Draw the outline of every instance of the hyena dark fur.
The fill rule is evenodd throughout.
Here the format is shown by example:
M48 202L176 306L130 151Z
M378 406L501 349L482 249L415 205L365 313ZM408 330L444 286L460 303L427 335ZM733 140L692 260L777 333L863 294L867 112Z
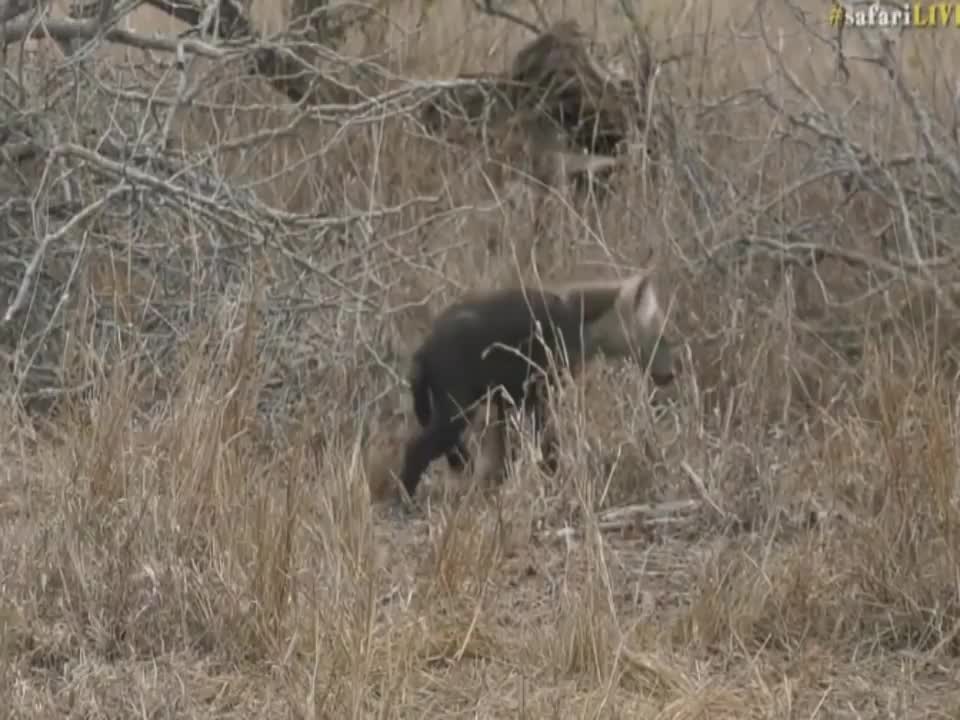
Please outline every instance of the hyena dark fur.
M507 400L532 415L535 427L542 425L542 383L551 381L551 365L556 364L555 372L577 366L581 349L580 317L575 307L558 294L538 289L510 289L456 303L438 316L430 334L414 355L411 382L415 413L424 430L407 445L401 478L405 488L412 498L424 472L433 460L444 454L452 468L461 469L470 458L461 439L476 404L491 392L501 418L506 418Z

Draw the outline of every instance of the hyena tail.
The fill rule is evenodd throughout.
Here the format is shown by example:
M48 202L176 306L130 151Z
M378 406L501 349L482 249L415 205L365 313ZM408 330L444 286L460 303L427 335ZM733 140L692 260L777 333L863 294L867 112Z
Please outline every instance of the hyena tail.
M409 379L413 398L414 413L420 425L424 428L428 428L432 424L434 399L436 391L433 386L429 369L423 358L415 357L413 361L413 368ZM462 471L469 461L469 454L460 438L453 449L445 453L449 467L457 472Z

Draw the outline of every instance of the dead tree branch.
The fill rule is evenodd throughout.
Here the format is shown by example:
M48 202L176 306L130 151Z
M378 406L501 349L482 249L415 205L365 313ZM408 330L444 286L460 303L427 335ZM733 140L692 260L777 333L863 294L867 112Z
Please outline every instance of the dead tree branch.
M480 12L488 16L502 19L524 28L534 34L538 35L544 32L546 25L540 27L533 23L500 7L495 7L494 0L473 0L475 8ZM544 20L540 17L541 22Z

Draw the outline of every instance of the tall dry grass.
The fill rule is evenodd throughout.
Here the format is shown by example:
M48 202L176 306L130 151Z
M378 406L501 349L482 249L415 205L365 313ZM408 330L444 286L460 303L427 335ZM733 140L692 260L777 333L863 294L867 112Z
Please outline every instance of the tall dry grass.
M689 3L640 8L659 55L685 55L660 77L690 145L701 148L710 174L722 213L710 211L676 172L653 186L641 168L630 168L607 206L576 214L568 198L552 198L545 233L534 238L531 198L502 199L473 152L441 147L416 133L410 119L373 117L347 126L290 108L264 82L202 60L189 68L204 90L174 121L171 146L214 163L229 184L284 212L345 215L391 207L397 211L354 227L275 238L330 273L300 276L262 258L180 337L161 375L144 361L145 337L123 335L110 358L101 356L93 321L104 306L134 327L156 292L148 276L116 250L91 251L60 372L83 389L42 420L3 397L0 491L0 685L10 717L264 717L947 718L960 716L960 539L956 319L928 293L827 259L813 271L771 254L736 255L745 240L773 239L783 226L829 228L833 236L804 239L866 254L896 212L865 193L839 208L837 178L816 180L809 139L749 90L774 71L771 96L799 118L806 103L844 117L843 131L879 158L914 152L919 142L908 109L880 70L856 65L845 84L836 79L835 60L782 3ZM652 248L684 369L668 408L655 412L638 369L600 363L552 403L563 454L555 477L539 472L534 442L519 434L517 459L497 492L481 492L436 464L418 517L402 521L374 501L388 494L407 432L404 361L436 310L463 291L535 276L611 275L643 261ZM350 38L350 54L379 58L381 91L405 77L447 77L462 69L502 68L526 36L459 3L392 3L375 33ZM946 29L903 39L903 73L934 113L948 119L960 45ZM309 317L279 348L263 347L268 299L278 288L303 297ZM92 66L105 78L141 78L160 95L174 91L176 75L139 56L122 65L112 50ZM599 3L563 2L549 14L576 18L613 51L626 21ZM206 239L206 226L187 217L145 233L184 252ZM264 412L263 392L297 379L284 411ZM159 14L139 10L130 20L135 31L169 30ZM931 217L932 236L950 237L956 218ZM262 2L253 11L268 31L283 24ZM199 269L186 301L209 279ZM767 38L752 21L765 12ZM804 98L786 73L814 94ZM124 225L109 228L121 245Z

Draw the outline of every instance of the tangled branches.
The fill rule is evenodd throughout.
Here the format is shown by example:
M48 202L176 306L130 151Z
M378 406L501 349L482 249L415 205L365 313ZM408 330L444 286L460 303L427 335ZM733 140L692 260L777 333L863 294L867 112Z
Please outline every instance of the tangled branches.
M34 410L51 407L51 400L82 391L119 356L135 362L158 389L175 390L162 381L175 375L179 352L198 326L218 327L221 313L256 300L265 324L258 343L270 369L264 382L281 395L298 395L310 381L303 368L319 372L344 360L332 351L327 329L309 330L304 323L326 307L362 314L381 308L379 302L354 288L358 259L367 255L373 229L434 198L409 196L401 204L348 209L325 193L310 207L293 210L265 197L254 177L223 169L227 157L266 147L308 127L357 128L403 112L417 100L414 88L368 98L318 105L331 94L314 92L337 68L321 75L300 56L249 41L238 49L201 40L141 34L117 26L130 4L87 19L49 17L27 8L7 8L6 43L19 41L24 51L18 77L5 72L0 89L4 108L0 127L0 330L5 389ZM221 117L254 113L221 102L237 90L211 90L191 78L198 57L213 64L205 76L236 77L223 67L247 57L272 86L297 102L280 127L256 128L229 141L193 142L196 129L182 120L185 109ZM69 52L49 68L50 50L25 44L46 36L62 42L91 41L90 51L107 41L135 48L171 52L175 61L134 67L102 61L84 71L85 52ZM250 24L225 2L220 35L250 34ZM209 21L182 2L166 8L179 18L201 24ZM142 69L161 71L153 89L143 83ZM258 300L249 294L255 278L268 286ZM302 67L293 77L279 66L293 63ZM313 60L337 57L329 50L314 53Z

